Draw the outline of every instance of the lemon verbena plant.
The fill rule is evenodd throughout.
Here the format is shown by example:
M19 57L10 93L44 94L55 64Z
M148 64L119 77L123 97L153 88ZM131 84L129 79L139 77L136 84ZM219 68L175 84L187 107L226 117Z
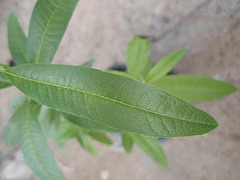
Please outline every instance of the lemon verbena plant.
M170 54L153 66L149 54L149 39L136 37L127 45L126 62L127 72L111 71L105 72L91 68L94 60L88 61L81 66L51 64L53 58L74 10L79 0L38 0L33 11L29 27L28 36L25 35L14 13L10 14L8 24L8 38L9 48L13 59L17 66L11 67L4 65L0 65L0 89L14 86L25 94L10 105L15 111L4 129L3 138L8 145L15 146L19 144L27 164L38 177L45 180L50 179L60 180L65 178L50 152L47 142L48 137L54 139L60 146L64 146L65 141L72 138L76 138L84 149L94 155L98 154L94 144L93 139L110 146L112 142L106 133L121 133L123 146L126 152L130 152L134 143L137 145L160 165L167 168L168 164L167 159L157 138L200 135L207 133L219 126L212 116L188 103L216 99L235 92L236 88L229 83L216 80L211 78L187 75L166 75L183 57L185 50L179 50Z

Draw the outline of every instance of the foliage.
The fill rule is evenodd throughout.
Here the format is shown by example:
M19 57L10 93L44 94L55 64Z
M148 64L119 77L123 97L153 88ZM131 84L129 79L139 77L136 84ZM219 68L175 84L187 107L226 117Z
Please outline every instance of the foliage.
M209 100L220 98L234 92L236 88L228 83L204 77L185 75L166 75L183 57L185 50L179 50L168 55L152 67L152 61L149 57L149 47L150 41L146 38L135 37L128 45L126 56L127 73L116 71L105 72L91 68L95 59L90 60L81 66L59 65L50 64L55 54L78 0L38 0L33 11L28 36L25 35L14 13L10 14L8 24L8 38L9 48L13 59L17 66L13 68L0 64L0 88L6 88L14 85L26 95L14 101L11 106L15 111L4 130L3 137L6 143L13 147L19 143L26 162L35 174L42 179L65 179L50 151L46 139L51 138L62 147L68 139L76 138L82 147L93 155L97 155L97 150L92 140L108 145L113 143L106 133L122 133L122 144L127 153L131 152L134 142L157 163L167 169L168 163L165 154L157 138L198 135L206 133L216 128L218 124L210 115L186 102L187 101L193 102ZM42 104L48 107L42 109Z

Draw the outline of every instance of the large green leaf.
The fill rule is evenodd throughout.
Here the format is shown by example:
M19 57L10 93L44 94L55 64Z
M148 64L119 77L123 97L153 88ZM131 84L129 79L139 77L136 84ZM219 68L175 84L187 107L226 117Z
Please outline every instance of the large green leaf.
M29 35L27 43L28 57L29 62L38 63L51 63L60 42L68 24L76 5L78 2L78 0L38 0L33 11L30 23L29 30Z
M149 41L147 38L143 38L136 36L135 36L132 41L128 44L126 55L126 64L128 73L135 78L139 79L139 76L146 75L146 72L144 72L147 64L149 64L148 56L149 54Z
M125 150L125 152L129 153L130 152L131 152L133 146L133 142L134 143L132 138L130 134L125 132L123 132L122 135L122 144Z
M151 70L148 75L146 79L146 82L151 83L158 80L158 79L162 77L172 70L173 67L181 60L185 53L186 52L185 49L183 49L174 52L168 55L158 62Z
M12 84L6 77L2 72L3 70L4 72L4 69L10 68L8 66L1 64L0 65L0 89L12 86Z
M89 120L89 119L73 115L72 114L62 113L66 119L70 121L70 122L74 124L90 130L101 132L112 132L112 133L116 132L120 132L121 131L117 129L98 122Z
M168 168L169 165L168 164L167 158L164 152L164 151L161 146L157 139L154 138L144 137L140 135L135 134L131 134L131 136L136 144L156 162L160 165L165 168Z
M187 101L194 102L204 101L216 99L221 98L234 92L237 90L234 86L226 82L216 80L212 78L200 76L184 75L168 75L170 76L165 76L159 79L159 80L152 83L151 84L162 89L163 90Z
M19 23L15 14L13 13L11 13L9 17L8 24L8 43L11 54L14 61L17 65L23 64L28 62L27 59L27 38L24 33Z
M148 85L125 77L104 72L94 69L80 66L37 64L26 64L3 71L15 86L24 93L40 103L55 109L78 116L88 120L101 123L125 131L133 132L153 137L165 137L186 136L202 134L209 132L217 127L217 123L213 117L182 100L167 93L157 88Z
M19 110L24 118L23 119L19 119L20 121L20 132L21 141L20 146L27 164L29 165L29 166L37 176L44 180L58 180L65 179L64 175L62 173L56 163L50 151L45 137L39 122L37 118L37 114L39 113L39 109L38 108L34 108L34 104L31 102L24 104L23 108L20 108Z

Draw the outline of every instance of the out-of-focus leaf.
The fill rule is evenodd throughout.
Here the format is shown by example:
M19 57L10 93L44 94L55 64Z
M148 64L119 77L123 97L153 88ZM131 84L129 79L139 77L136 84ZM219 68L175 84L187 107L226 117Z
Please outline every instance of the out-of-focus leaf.
M87 61L80 66L91 67L92 67L95 61L95 59L91 59Z
M130 153L132 149L134 143L132 137L128 134L130 133L123 132L122 135L122 144L125 150L125 152Z
M167 158L165 154L163 149L158 141L158 139L146 137L139 135L135 134L131 134L131 136L136 144L147 154L157 163L162 166L162 167L167 168L169 167Z
M15 14L13 13L11 13L9 17L8 24L8 43L11 54L13 59L16 64L17 65L24 64L28 62L27 57L27 38L22 29L19 23Z
M200 76L184 75L170 75L160 78L159 80L152 83L151 84L167 92L183 99L187 101L193 102L197 102L211 100L221 98L234 92L237 90L234 86L226 82L216 80L212 78Z
M92 141L90 137L84 133L80 132L79 131L79 136L78 134L77 139L83 148L84 149L88 152L93 155L97 155L98 153L98 152Z
M165 75L172 70L173 67L181 60L185 53L186 52L185 49L181 49L181 50L176 51L168 55L158 62L151 70L148 75L145 82L152 83L159 80L159 78L163 77Z
M145 68L149 66L149 62L148 58L149 52L149 41L147 38L143 38L136 36L135 36L132 41L128 44L126 56L126 64L128 73L133 77L137 79L144 74L144 77L146 74L146 70Z
M102 143L107 145L111 145L112 143L111 139L104 133L97 132L91 131L87 131L86 133L91 137L97 141L101 142Z
M12 84L6 77L2 72L2 70L3 72L5 68L6 69L10 67L2 64L0 64L0 89L12 86Z
M30 63L51 63L57 49L67 27L68 23L77 4L79 0L38 0L34 8L31 19L29 29L29 35L27 41L27 45L28 59Z
M22 96L16 99L12 102L10 106L11 108L16 110L21 107L24 103L27 97L25 96L26 95Z

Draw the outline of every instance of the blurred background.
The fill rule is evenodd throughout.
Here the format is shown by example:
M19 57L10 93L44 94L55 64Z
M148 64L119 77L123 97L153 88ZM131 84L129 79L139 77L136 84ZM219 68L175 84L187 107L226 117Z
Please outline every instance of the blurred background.
M240 0L201 0L197 1L189 0L80 0L74 13L56 54L53 63L80 65L85 61L91 58L96 58L94 68L105 70L112 65L124 63L127 43L131 40L134 35L141 35L148 36L151 41L151 58L156 62L169 53L179 49L186 48L187 52L183 59L175 68L176 73L210 76L220 80L227 81L240 88ZM74 139L67 143L65 152L61 151L54 143L50 142L50 146L58 164L68 179L73 180L154 180L158 179L173 180L196 180L223 180L227 179L240 180L240 94L238 90L233 94L220 100L216 100L202 103L193 104L211 114L219 122L219 127L208 134L194 137L171 138L161 142L169 159L170 169L166 170L160 167L144 153L136 147L130 155L126 155L120 145L120 137L114 137L115 146L109 148L103 145L96 144L99 151L98 157L93 157L84 151ZM27 32L31 14L36 0L0 0L0 63L8 64L11 59L7 41L7 19L11 11L15 12L25 32ZM10 148L0 139L0 178L32 180L36 178L25 164L21 153L18 147ZM0 136L1 138L3 129L13 112L9 107L10 103L22 94L16 88L12 87L0 91Z

